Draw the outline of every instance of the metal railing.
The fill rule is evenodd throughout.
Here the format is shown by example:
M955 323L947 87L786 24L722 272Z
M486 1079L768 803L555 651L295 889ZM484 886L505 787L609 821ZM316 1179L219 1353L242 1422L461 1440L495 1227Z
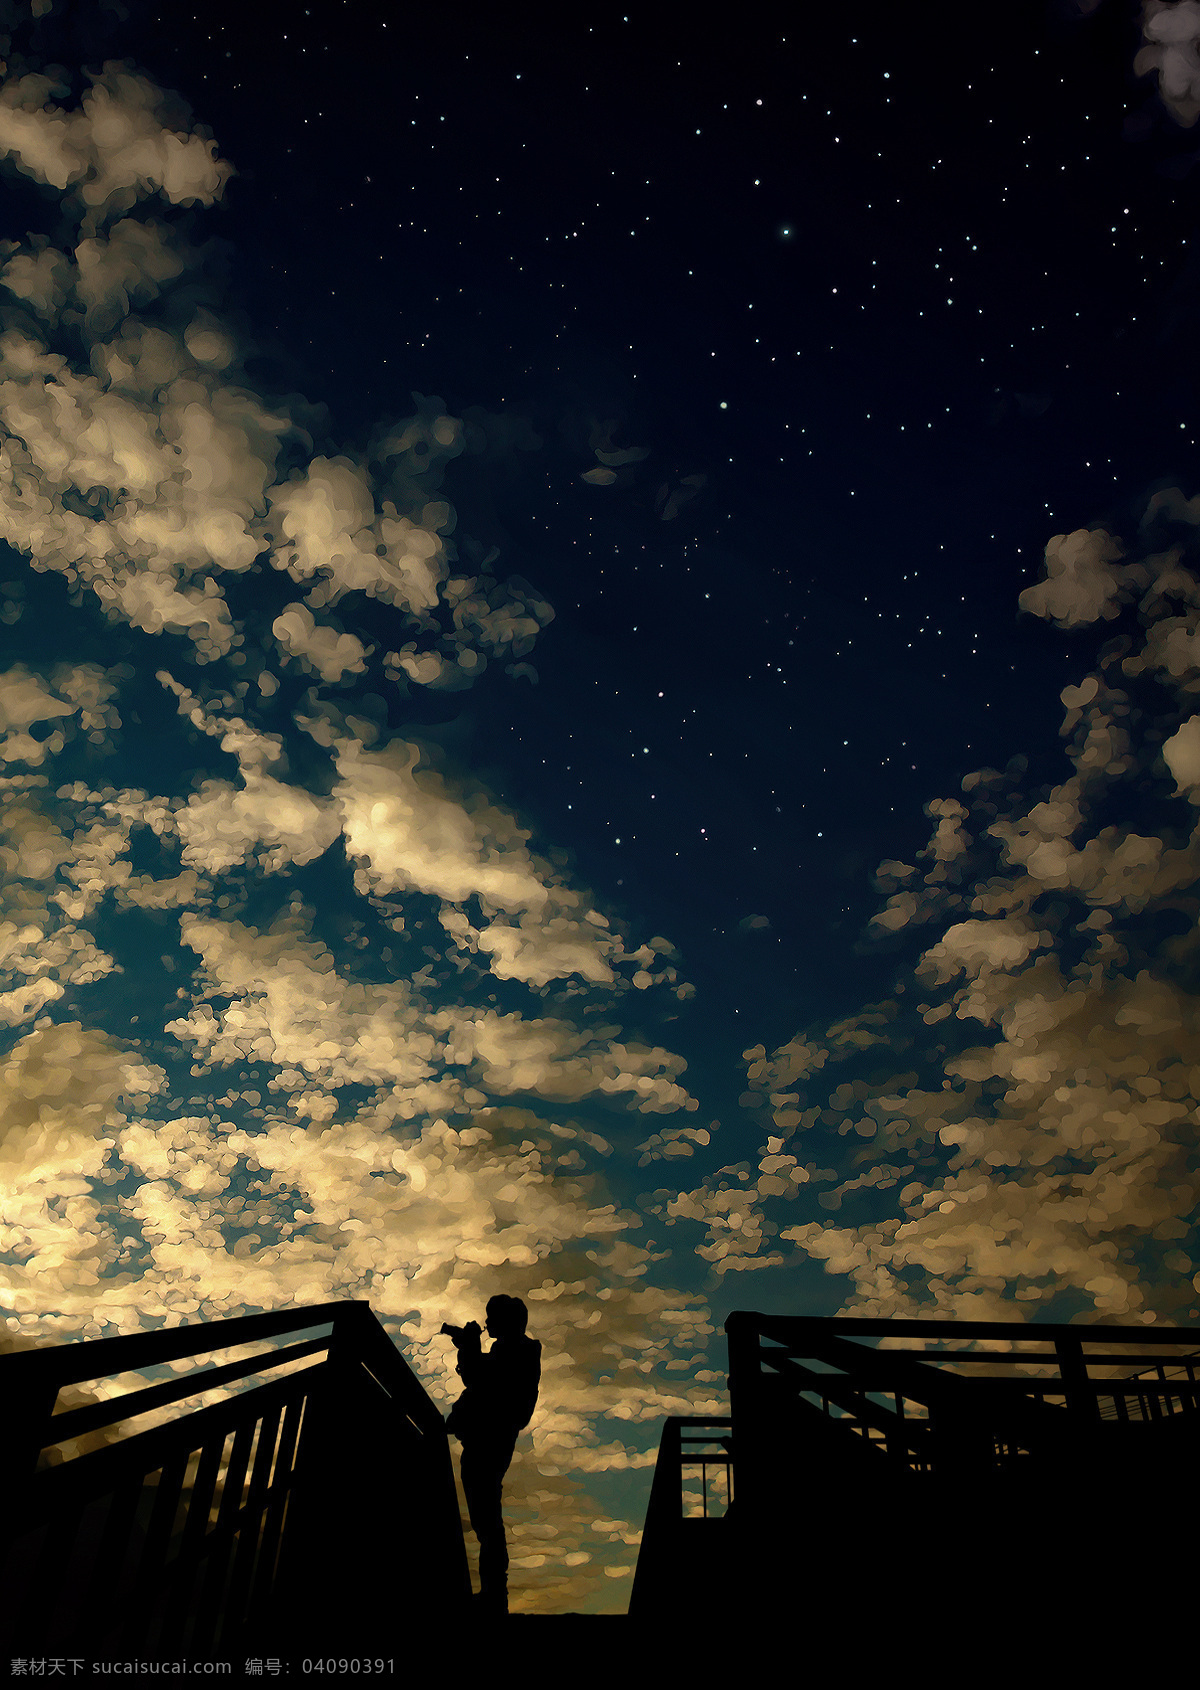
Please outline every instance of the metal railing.
M676 1601L678 1591L697 1575L713 1578L711 1526L728 1515L734 1496L732 1425L729 1417L668 1417L663 1426L628 1611L634 1616L651 1614ZM724 1476L723 1506L710 1509L709 1468ZM701 1505L698 1513L686 1485L686 1472L699 1466L701 1474ZM696 1524L703 1530L703 1542L697 1540Z
M1035 1453L1059 1457L1098 1429L1152 1424L1200 1410L1196 1332L1176 1328L1049 1326L1012 1323L770 1317L738 1312L728 1320L731 1403L739 1453L752 1467L762 1438L777 1439L783 1425L819 1438L828 1451L884 1460L890 1467L918 1473L959 1466L1007 1468Z
M733 1503L734 1480L731 1436L703 1432L695 1428L716 1424L729 1426L728 1418L714 1422L690 1419L680 1422L680 1441L679 1464L682 1511L685 1518L695 1518L694 1495L687 1482L689 1469L700 1468L700 1517L705 1519L725 1517ZM710 1468L718 1480L714 1491L710 1491Z
M1155 1421L1171 1415L1193 1412L1200 1406L1200 1351L1174 1362L1164 1359L1129 1376L1130 1382L1100 1387L1100 1412L1102 1420Z
M953 1579L964 1531L989 1577L1004 1580L1027 1559L1030 1521L1048 1534L1090 1533L1092 1542L1139 1532L1151 1521L1160 1547L1156 1573L1165 1589L1179 1568L1195 1572L1187 1517L1176 1504L1200 1474L1200 1356L1195 1329L768 1316L742 1312L728 1318L730 1417L723 1419L670 1418L664 1424L630 1601L631 1616L708 1615L715 1601L726 1614L791 1614L802 1594L818 1614L845 1610L844 1568L860 1564L863 1541L883 1541L899 1521L917 1562ZM723 1467L730 1480L728 1507L716 1513L707 1505L710 1466ZM1080 1599L1087 1586L1087 1554L1063 1571ZM689 1508L686 1473L701 1463L701 1506Z
M387 1576L401 1573L420 1600L452 1606L471 1590L443 1419L365 1302L341 1302L93 1341L69 1343L0 1356L0 1394L16 1416L5 1457L11 1470L4 1526L5 1619L11 1645L187 1651L234 1648L244 1639L326 1613L345 1590L357 1602L381 1579L375 1527L393 1527ZM59 1409L59 1398L82 1395L92 1400Z

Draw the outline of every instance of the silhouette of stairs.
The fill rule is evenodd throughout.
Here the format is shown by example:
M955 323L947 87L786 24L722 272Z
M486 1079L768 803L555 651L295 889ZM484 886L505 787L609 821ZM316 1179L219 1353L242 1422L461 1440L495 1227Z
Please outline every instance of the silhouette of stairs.
M413 1632L461 1644L471 1631L470 1576L443 1418L365 1302L343 1302L2 1355L0 1393L10 1414L0 1627L9 1656L392 1655ZM1194 1331L1172 1328L795 1318L739 1313L728 1319L730 1417L669 1420L664 1428L630 1602L631 1621L723 1613L743 1619L792 1613L801 1594L808 1614L847 1617L864 1602L900 1613L918 1581L960 1582L968 1564L979 1588L1019 1591L1031 1576L1032 1556L1050 1554L1056 1601L1091 1601L1093 1562L1103 1554L1120 1564L1125 1589L1164 1612L1189 1600L1198 1566L1190 1504L1200 1472L1200 1367ZM903 1551L889 1585L879 1570Z
M470 1581L449 1448L442 1417L365 1302L340 1302L251 1317L185 1324L151 1333L36 1348L0 1357L0 1389L16 1420L8 1445L11 1473L4 1523L3 1626L8 1654L152 1655L347 1649L363 1654L397 1637L401 1615L454 1619L467 1611ZM234 1359L211 1359L232 1347Z
M1200 1365L1195 1328L766 1316L742 1311L728 1318L730 1416L725 1420L673 1417L663 1430L630 1603L630 1618L789 1615L853 1622L865 1612L904 1614L923 1590L957 1590L965 1606L1035 1587L1040 1566L1060 1603L1089 1603L1118 1570L1124 1604L1135 1591L1160 1612L1190 1604L1199 1562L1189 1501L1200 1475Z

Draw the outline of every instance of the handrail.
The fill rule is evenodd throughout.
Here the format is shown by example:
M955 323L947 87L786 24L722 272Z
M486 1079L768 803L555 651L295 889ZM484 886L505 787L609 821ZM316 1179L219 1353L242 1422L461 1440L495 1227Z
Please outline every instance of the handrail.
M373 1530L380 1517L404 1525L392 1557L429 1608L460 1601L471 1590L443 1418L365 1301L344 1301L52 1346L0 1356L0 1392L19 1412L8 1452L15 1465L3 1528L9 1540L5 1569L7 1624L40 1624L38 1643L78 1640L153 1647L226 1645L288 1611L310 1618L302 1591L314 1591L313 1608L345 1582L348 1601L382 1578ZM122 1373L145 1372L187 1359L198 1363L174 1377L144 1382L108 1399L53 1412L60 1391ZM38 1469L40 1453L74 1439L109 1432L107 1443ZM137 1431L138 1418L215 1390L230 1394ZM269 1346L217 1365L203 1363L211 1353L263 1342ZM68 1585L81 1593L67 1613L54 1611L56 1591ZM359 1476L358 1451L369 1443L374 1457L369 1482ZM337 1540L338 1566L321 1565Z
M38 1447L43 1449L109 1426L131 1420L162 1406L208 1391L237 1379L280 1367L329 1349L329 1339L319 1337L305 1343L218 1366L204 1366L178 1378L91 1404L52 1414L50 1420L43 1425L44 1435ZM131 1413L126 1405L131 1401L137 1403ZM114 1406L121 1409L119 1416L114 1416Z
M362 1364L403 1411L417 1429L425 1435L445 1438L444 1418L427 1395L365 1302L355 1302L343 1306L339 1324L335 1321L335 1330L351 1338L359 1348Z
M1036 1368L1037 1374L1007 1378L978 1375L968 1382L973 1390L986 1379L987 1391L1045 1395L1061 1388L1086 1398L1096 1389L1102 1394L1119 1389L1123 1379L1145 1381L1148 1367L1158 1368L1158 1383L1170 1387L1162 1368L1170 1364L1193 1382L1200 1353L1193 1349L1188 1354L1108 1355L1083 1347L1084 1332L1077 1326L1002 1325L994 1322L898 1321L890 1324L877 1319L761 1316L740 1311L729 1316L725 1331L743 1362L784 1371L787 1364L816 1357L837 1376L851 1377L861 1389L891 1389L901 1377L922 1388L914 1393L951 1402L967 1381L953 1370L960 1367ZM1089 1345L1109 1343L1124 1346L1197 1343L1195 1331L1177 1328L1090 1327L1085 1330ZM981 1340L1053 1345L1053 1354L928 1348L929 1341L970 1342ZM923 1346L873 1348L854 1340L876 1336L921 1338ZM1092 1378L1090 1367L1115 1368L1136 1361L1136 1370L1119 1378Z
M202 1354L318 1327L343 1325L353 1304L344 1302L211 1321L183 1323L174 1327L98 1340L78 1340L0 1355L0 1370L5 1398L15 1411L9 1474L18 1482L29 1475L42 1448L109 1426L115 1426L165 1404L299 1358L298 1354L261 1354L216 1367L194 1369L176 1379L132 1389L117 1396L57 1415L53 1412L58 1394L65 1388ZM328 1340L317 1340L304 1354L328 1347Z
M879 1463L916 1474L961 1467L1007 1469L1033 1455L1060 1463L1094 1439L1145 1440L1150 1425L1200 1413L1195 1331L1185 1329L877 1319L767 1316L739 1311L725 1322L730 1354L730 1394L744 1486L761 1507L769 1507L770 1446L782 1437L784 1425L807 1426L840 1461ZM983 1341L1039 1346L1038 1350L970 1351L948 1346ZM1120 1345L1121 1354L1104 1354L1104 1345ZM886 1349L870 1340L887 1337Z
M630 1601L630 1615L689 1614L708 1619L714 1600L729 1614L790 1611L800 1592L835 1600L847 1555L859 1556L861 1535L902 1520L928 1561L952 1571L946 1548L958 1541L965 1509L975 1498L989 1499L988 1565L999 1569L1031 1519L1093 1520L1101 1498L1114 1491L1131 1527L1139 1510L1162 1523L1178 1550L1187 1519L1167 1504L1181 1474L1200 1468L1200 1360L1195 1329L764 1315L740 1310L727 1318L729 1418L669 1418L664 1422ZM682 1480L688 1462L723 1464L738 1483L723 1519L685 1514ZM999 1341L1014 1347L985 1352L956 1346ZM701 1455L700 1444L718 1444L720 1450Z
M39 1384L52 1379L58 1388L145 1366L159 1364L208 1350L230 1347L292 1330L306 1330L347 1318L348 1311L370 1305L342 1300L290 1310L183 1323L175 1326L99 1339L76 1340L0 1355L0 1363L13 1379Z
M1012 1322L845 1316L787 1316L765 1315L752 1311L735 1311L726 1319L726 1330L749 1323L770 1338L778 1332L785 1341L793 1336L826 1332L859 1336L940 1338L952 1340L999 1340L1015 1342L1051 1342L1067 1340L1078 1345L1085 1337L1092 1343L1179 1343L1196 1345L1196 1330L1159 1326L1120 1326L1104 1324L1056 1324L1036 1322Z

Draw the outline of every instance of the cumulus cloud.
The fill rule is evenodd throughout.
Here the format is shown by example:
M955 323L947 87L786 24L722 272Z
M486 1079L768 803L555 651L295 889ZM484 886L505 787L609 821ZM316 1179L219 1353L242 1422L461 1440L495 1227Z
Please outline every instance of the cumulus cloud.
M747 1052L748 1094L767 1135L756 1156L720 1170L692 1190L661 1198L665 1214L703 1229L700 1251L720 1273L811 1259L846 1281L847 1308L868 1315L931 1313L1004 1319L1035 1310L1137 1321L1176 1320L1194 1310L1200 1276L1194 1225L1200 1182L1200 1027L1195 992L1200 833L1191 801L1200 772L1193 699L1200 676L1200 552L1196 506L1174 490L1151 500L1140 530L1123 543L1087 530L1049 542L1044 580L1021 595L1023 608L1060 625L1115 624L1092 673L1062 693L1068 773L1038 793L1021 790L1022 763L968 775L960 796L930 803L931 839L914 863L885 862L877 878L887 901L872 925L881 938L911 940L914 954L891 995L832 1025L808 1029L770 1053L762 1044Z
M120 726L120 718L109 702L117 691L117 681L97 665L56 665L48 680L18 664L0 673L0 761L35 766L62 750L77 725L97 743L105 743L108 728ZM48 730L40 736L29 731L40 725Z
M109 64L73 108L61 103L69 90L41 74L11 79L0 88L0 157L8 166L63 190L71 235L60 248L36 233L0 249L0 426L0 535L42 569L92 594L110 618L156 636L183 636L203 662L240 656L246 634L230 607L227 581L266 563L305 588L305 600L277 610L274 630L283 652L330 684L365 672L371 649L325 613L347 599L375 599L404 612L414 638L381 663L385 685L404 672L426 684L471 685L494 659L525 659L554 612L526 582L456 571L454 507L437 494L442 473L468 442L468 427L436 398L415 394L416 414L380 433L371 460L313 450L313 408L297 397L269 406L245 384L237 343L196 292L202 264L181 226L147 216L144 201L192 208L217 202L232 170L184 108L125 67Z
M336 683L345 676L362 673L366 667L366 648L355 637L328 624L317 624L311 612L303 604L289 604L273 622L273 631L284 652L297 659L328 683Z
M441 899L441 924L457 947L486 956L495 975L537 986L575 975L600 986L618 983L620 964L638 964L631 983L642 988L656 978L675 980L674 969L660 960L671 948L660 938L632 953L588 899L529 848L529 833L479 786L434 767L432 750L398 736L380 750L366 749L357 738L342 734L326 719L308 719L310 730L333 747L339 777L334 787L347 849L359 865L355 878L363 891L381 896L415 890ZM484 919L475 924L464 906L476 901Z
M256 857L267 870L279 870L290 864L302 865L317 859L340 834L336 814L302 789L263 775L249 775L241 791L226 782L208 779L174 818L182 841L182 861L214 875Z
M1020 594L1020 608L1053 621L1062 628L1087 625L1100 617L1111 618L1117 614L1123 575L1114 562L1122 555L1119 543L1106 532L1081 530L1069 535L1054 536L1045 551L1045 578Z
M1135 56L1135 71L1142 75L1157 73L1159 90L1163 103L1182 126L1191 127L1200 115L1200 4L1193 0L1144 0L1142 18L1143 46Z
M1200 786L1200 717L1190 717L1179 729L1164 742L1162 749L1163 758L1176 781L1178 790L1194 798Z
M160 195L172 204L210 204L220 196L233 167L216 157L215 142L201 128L191 125L184 105L123 65L109 62L99 75L88 74L91 85L73 110L54 103L70 93L67 85L54 76L34 72L7 80L0 90L0 147L22 174L61 190L80 203L92 220L100 221L148 196Z

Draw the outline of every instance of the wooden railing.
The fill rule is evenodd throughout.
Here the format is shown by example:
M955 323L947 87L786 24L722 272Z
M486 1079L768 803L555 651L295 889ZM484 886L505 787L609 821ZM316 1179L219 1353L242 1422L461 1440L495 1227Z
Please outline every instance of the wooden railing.
M2 1459L10 1468L4 1519L4 1621L10 1653L64 1649L203 1652L345 1628L348 1613L387 1618L401 1593L429 1613L451 1613L469 1597L470 1585L447 1439L441 1416L365 1302L341 1302L106 1339L43 1347L0 1357L0 1396L15 1418ZM72 1394L93 1400L59 1408L60 1397ZM211 1359L233 1348L235 1359Z

